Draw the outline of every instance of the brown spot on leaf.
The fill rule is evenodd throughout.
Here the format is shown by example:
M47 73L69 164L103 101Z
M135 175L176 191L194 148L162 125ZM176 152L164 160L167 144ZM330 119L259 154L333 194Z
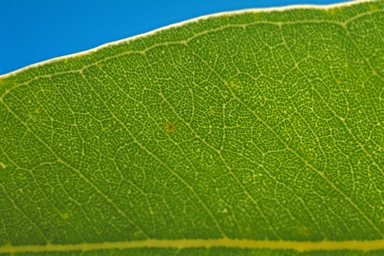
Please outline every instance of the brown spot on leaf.
M168 123L166 126L166 132L169 133L173 133L175 130L175 125L172 123Z
M310 234L310 232L308 228L304 227L302 231L305 236L309 236Z

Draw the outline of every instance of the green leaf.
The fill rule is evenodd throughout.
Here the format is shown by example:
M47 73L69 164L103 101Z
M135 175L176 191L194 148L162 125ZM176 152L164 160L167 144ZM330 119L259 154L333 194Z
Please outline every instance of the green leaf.
M102 47L91 51L46 62L0 77L0 253L78 254L82 251L87 254L194 254L215 255L318 254L347 255L384 253L384 1L375 1L340 5L326 8L299 8L279 10L259 10L210 16Z

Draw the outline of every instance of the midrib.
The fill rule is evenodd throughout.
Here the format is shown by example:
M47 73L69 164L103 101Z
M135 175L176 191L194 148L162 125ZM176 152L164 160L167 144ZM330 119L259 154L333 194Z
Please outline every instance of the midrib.
M287 249L295 250L301 252L319 250L361 250L365 251L374 250L384 250L384 240L372 240L358 241L354 240L348 241L321 241L317 242L303 241L285 241L251 240L241 240L225 238L220 239L192 239L170 240L159 240L153 239L137 241L116 242L94 243L70 244L29 245L21 246L5 245L0 248L0 253L45 252L50 251L54 252L61 251L90 251L95 250L118 249L141 248L175 248L179 249L205 247L205 248L218 247L258 249L278 249L282 250Z

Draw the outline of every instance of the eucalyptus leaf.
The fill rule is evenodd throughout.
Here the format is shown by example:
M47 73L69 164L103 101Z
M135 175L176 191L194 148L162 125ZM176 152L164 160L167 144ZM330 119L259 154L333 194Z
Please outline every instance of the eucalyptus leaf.
M384 1L368 1L329 6L325 8L311 6L279 9L251 10L207 16L77 54L47 61L0 77L0 254L55 254L222 255L274 255L279 254L378 255L384 252Z

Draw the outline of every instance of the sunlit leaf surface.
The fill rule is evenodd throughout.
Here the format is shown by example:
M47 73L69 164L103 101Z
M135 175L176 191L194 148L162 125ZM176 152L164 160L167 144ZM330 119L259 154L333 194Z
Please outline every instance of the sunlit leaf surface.
M334 255L362 254L363 250L379 255L384 248L384 2L378 1L342 5L322 9L316 8L230 13L200 19L83 53L47 62L0 78L0 253L78 254L83 250L85 254L128 254L196 255L328 253Z

